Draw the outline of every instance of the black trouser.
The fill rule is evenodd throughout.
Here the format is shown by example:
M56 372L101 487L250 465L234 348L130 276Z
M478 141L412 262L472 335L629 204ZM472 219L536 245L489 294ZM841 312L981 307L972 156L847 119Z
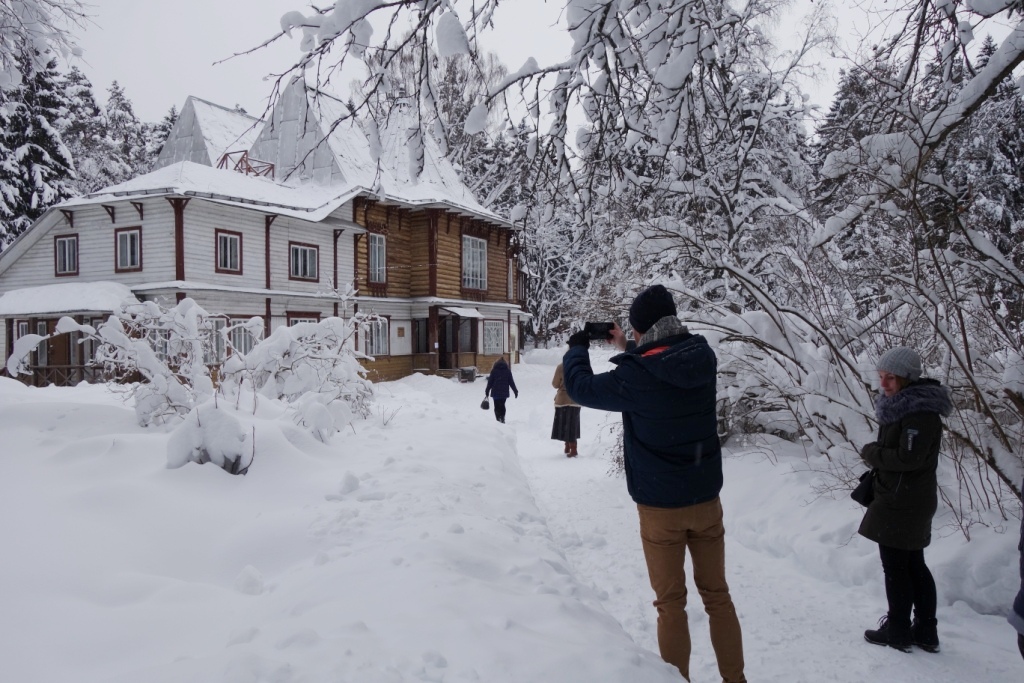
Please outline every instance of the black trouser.
M494 411L496 419L501 422L504 422L506 413L506 400L492 399L494 404Z
M879 545L881 559L885 576L885 587L889 608L888 617L895 627L909 627L911 622L911 614L912 608L918 620L922 621L935 619L937 605L936 586L931 573L925 563L923 549L915 550L905 550Z

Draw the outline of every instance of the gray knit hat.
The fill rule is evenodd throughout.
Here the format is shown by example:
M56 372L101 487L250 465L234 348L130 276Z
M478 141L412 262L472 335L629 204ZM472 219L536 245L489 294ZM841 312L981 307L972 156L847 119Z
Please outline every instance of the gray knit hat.
M896 347L885 352L879 359L876 366L878 371L885 372L913 381L919 379L922 374L922 363L919 354L914 350L908 347Z

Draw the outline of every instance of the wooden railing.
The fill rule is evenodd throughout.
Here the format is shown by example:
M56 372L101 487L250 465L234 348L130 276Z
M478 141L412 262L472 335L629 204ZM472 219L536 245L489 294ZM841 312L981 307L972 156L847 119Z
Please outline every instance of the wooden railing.
M83 381L94 383L104 382L108 380L104 373L102 368L93 366L73 365L48 365L46 366L29 366L30 373L17 375L16 379L29 386L35 386L39 387L51 385L64 386L73 386Z
M228 169L248 175L253 175L267 177L273 179L275 170L274 164L269 162L259 160L249 157L247 151L235 151L225 153L218 162L217 168L222 169Z

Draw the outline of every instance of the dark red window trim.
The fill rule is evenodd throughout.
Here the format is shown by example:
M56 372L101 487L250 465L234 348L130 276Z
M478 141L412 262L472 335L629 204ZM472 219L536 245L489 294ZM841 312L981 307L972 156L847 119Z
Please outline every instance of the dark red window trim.
M141 225L130 227L120 228L114 230L114 273L137 272L143 270L143 238ZM120 233L130 232L138 232L139 238L139 263L138 267L118 268L118 241Z
M288 272L289 280L308 282L320 282L320 245L300 242L288 241ZM297 277L293 275L292 250L292 246L304 247L316 250L316 262L317 274L316 278Z
M80 257L78 233L67 233L54 236L54 271L55 277L70 277L79 275L80 261ZM58 249L57 245L60 240L71 240L72 238L75 243L75 267L73 271L63 272L59 272L58 267Z
M222 229L215 229L215 259L214 264L216 273L239 275L243 275L243 234L239 232ZM237 237L238 241L238 269L221 268L220 263L220 236L223 235Z

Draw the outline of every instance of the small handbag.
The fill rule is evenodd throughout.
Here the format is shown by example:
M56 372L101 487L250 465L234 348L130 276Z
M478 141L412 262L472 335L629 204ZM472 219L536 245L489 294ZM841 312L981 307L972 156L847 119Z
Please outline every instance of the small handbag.
M863 473L860 477L860 482L851 492L850 497L857 502L866 507L870 505L874 498L873 485L875 470L871 469Z
M486 410L490 408L489 402L487 398L485 398L481 403L480 405L481 409Z

